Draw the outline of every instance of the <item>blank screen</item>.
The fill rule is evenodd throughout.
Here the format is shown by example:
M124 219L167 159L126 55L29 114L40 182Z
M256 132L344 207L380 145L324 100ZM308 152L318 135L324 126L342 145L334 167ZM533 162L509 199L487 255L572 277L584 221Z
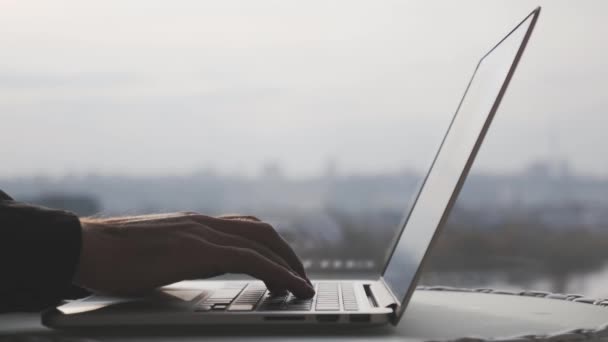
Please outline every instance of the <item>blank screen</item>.
M485 124L491 119L492 109L505 82L528 29L533 21L534 16L530 16L488 54L482 58L474 74L470 84L448 130L406 221L391 258L388 263L383 276L385 281L399 301L403 303L410 287L415 285L413 281L421 263L453 195L457 194L459 179L465 174L468 159L474 154L477 141L481 142Z

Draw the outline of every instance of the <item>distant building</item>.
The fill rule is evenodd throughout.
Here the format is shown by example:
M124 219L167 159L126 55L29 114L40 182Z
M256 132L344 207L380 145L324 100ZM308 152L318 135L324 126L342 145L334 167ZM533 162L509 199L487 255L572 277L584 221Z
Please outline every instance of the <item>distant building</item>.
M101 211L101 207L99 201L94 197L86 195L77 195L57 193L45 194L27 201L26 202L39 205L46 207L71 211L81 216L89 216L97 214Z

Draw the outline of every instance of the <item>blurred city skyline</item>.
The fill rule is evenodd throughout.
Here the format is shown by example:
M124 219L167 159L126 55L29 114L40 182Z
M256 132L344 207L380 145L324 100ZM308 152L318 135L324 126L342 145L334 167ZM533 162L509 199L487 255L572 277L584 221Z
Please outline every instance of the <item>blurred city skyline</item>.
M538 4L544 7L538 26L476 162L474 170L506 174L520 171L539 160L566 161L574 172L595 176L608 174L605 136L608 80L608 49L604 48L608 25L604 19L608 3L599 0L574 4L568 1L464 1L460 2L356 1L183 1L179 2L109 1L91 3L0 0L0 42L4 47L0 67L1 177L42 175L101 174L154 175L191 173L197 170L214 169L221 173L258 174L261 165L278 163L289 177L307 177L325 172L329 164L347 172L374 174L410 168L424 172L429 164L479 57Z

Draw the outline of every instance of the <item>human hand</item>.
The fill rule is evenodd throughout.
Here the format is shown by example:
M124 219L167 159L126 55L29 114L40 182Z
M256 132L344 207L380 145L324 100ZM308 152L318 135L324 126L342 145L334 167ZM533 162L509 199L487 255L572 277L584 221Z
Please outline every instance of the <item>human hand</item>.
M81 219L82 229L82 248L80 262L74 282L93 291L117 294L134 294L168 284L187 279L207 278L227 273L243 273L263 280L270 291L281 292L288 290L298 297L309 298L314 295L314 291L305 273L302 263L286 241L269 225L252 216L231 215L216 218L193 213L173 213L102 219Z

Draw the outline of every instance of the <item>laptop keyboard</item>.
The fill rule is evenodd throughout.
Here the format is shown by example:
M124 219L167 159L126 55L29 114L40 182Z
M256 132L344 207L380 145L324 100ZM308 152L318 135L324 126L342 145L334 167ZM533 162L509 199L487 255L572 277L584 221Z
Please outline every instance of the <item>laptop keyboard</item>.
M266 292L266 287L262 285L249 285L246 290L241 293L232 304L229 309L229 311L249 311L253 310L260 299Z
M314 307L318 311L340 311L341 307L346 311L358 311L358 306L353 285L348 283L326 282L317 284L315 297L308 299L298 299L292 293L276 294L270 293L263 284L233 284L228 287L217 290L197 304L197 311L274 311L310 311Z
M279 310L298 311L310 311L313 303L313 299L299 299L291 294L283 294L279 295L267 295L264 299L260 304L258 311L275 311Z

